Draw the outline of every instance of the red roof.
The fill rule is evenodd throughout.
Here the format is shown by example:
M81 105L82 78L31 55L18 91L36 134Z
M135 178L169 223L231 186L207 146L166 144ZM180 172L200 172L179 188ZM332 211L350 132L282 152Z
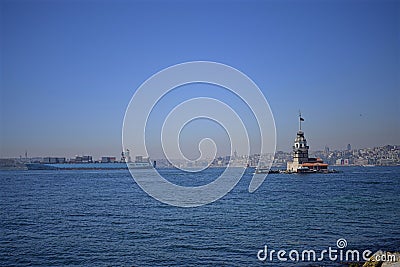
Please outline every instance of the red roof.
M322 166L320 167L326 166L327 168L328 164L324 163L318 163L320 162L312 163L306 162L301 165L304 167L305 167Z

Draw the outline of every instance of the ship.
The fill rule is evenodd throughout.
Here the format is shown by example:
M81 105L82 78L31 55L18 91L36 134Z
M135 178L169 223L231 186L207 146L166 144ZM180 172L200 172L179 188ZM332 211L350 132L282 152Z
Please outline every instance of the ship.
M273 170L267 167L257 167L255 170L254 174L276 174L281 172L278 170Z

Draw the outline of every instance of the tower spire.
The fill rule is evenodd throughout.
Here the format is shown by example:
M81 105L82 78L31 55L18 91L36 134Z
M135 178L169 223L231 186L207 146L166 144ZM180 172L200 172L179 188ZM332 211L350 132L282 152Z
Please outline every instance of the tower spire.
M301 131L301 122L305 120L302 118L301 112L299 109L299 131Z

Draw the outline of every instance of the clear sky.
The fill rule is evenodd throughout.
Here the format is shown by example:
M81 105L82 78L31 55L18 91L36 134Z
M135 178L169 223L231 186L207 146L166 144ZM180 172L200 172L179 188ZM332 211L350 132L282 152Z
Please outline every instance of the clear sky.
M400 1L151 1L4 1L0 2L1 14L0 44L1 48L0 157L17 157L27 150L30 156L71 156L82 154L119 156L121 149L121 130L125 110L135 90L152 75L166 67L187 61L200 60L214 61L227 64L247 74L260 88L271 106L277 127L277 146L279 150L290 151L298 126L298 109L302 110L305 119L304 128L311 150L323 149L326 144L332 149L343 149L349 143L358 148L400 143ZM216 136L221 129L215 129ZM192 140L186 136L183 140Z

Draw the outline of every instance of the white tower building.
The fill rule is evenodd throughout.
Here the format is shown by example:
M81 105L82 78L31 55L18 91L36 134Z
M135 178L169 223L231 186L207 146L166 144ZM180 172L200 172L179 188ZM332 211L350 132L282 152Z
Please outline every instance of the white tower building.
M298 168L300 168L301 167L303 163L308 162L309 157L308 153L309 147L307 144L306 137L305 139L304 133L301 129L301 123L305 120L301 117L301 113L299 113L299 130L295 139L293 147L293 162L288 162L287 165L287 171L292 172L297 172Z
M299 130L297 133L293 147L293 163L301 164L308 161L308 153L309 147L307 144L307 142L303 131Z
M295 139L293 147L293 162L287 162L287 172L291 173L296 172L303 172L301 173L310 172L323 172L328 173L328 164L324 163L322 159L318 158L310 158L308 153L309 147L305 138L304 133L301 128L301 123L305 120L301 117L301 113L299 113L299 130Z

